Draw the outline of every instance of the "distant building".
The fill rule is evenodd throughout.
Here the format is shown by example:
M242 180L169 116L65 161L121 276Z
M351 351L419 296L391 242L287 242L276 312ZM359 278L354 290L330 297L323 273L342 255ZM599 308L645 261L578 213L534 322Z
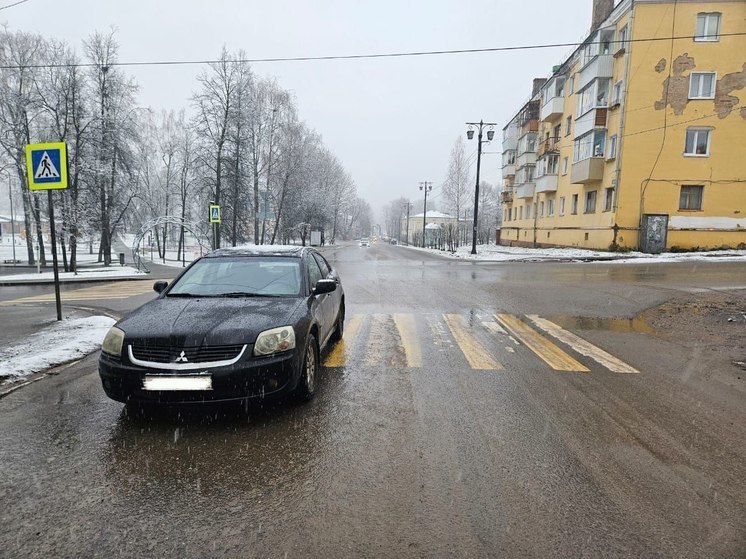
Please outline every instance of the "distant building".
M432 225L445 227L450 225L457 230L458 226L458 219L451 215L435 210L428 210L426 214L421 213L414 215L410 215L409 220L408 234L410 243L416 238L421 239L423 227L423 214L426 219L426 225ZM401 242L405 241L407 234L407 221L406 217L401 220Z
M746 1L715 1L681 2L654 0L594 0L591 31L583 43L545 79L535 80L531 97L503 129L502 244L599 248L633 248L651 252L675 249L734 247L746 244L746 80Z

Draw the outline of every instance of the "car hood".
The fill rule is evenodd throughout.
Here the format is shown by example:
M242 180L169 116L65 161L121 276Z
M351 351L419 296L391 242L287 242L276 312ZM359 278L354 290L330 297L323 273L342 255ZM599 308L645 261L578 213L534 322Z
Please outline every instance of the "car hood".
M293 314L303 302L303 298L188 298L166 297L146 303L116 325L125 332L127 342L140 341L148 344L168 345L182 347L191 347L242 344L253 344L258 334L265 330L294 323Z

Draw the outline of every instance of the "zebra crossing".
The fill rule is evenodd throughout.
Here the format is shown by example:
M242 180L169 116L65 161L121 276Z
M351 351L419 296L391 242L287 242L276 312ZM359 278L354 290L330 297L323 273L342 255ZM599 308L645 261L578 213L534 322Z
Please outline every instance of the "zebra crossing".
M354 314L347 317L343 340L331 347L324 360L324 367L339 368L351 366L382 366L405 369L426 367L428 361L446 356L452 359L462 359L472 370L498 372L507 368L506 363L521 357L537 358L554 372L587 374L591 372L591 362L614 374L639 374L636 368L546 318L534 314L521 316L504 313L475 315L447 314ZM586 365L578 359L586 358Z
M151 293L155 296L153 289L153 280L134 280L108 283L77 289L66 289L61 292L61 298L63 302L88 301L115 299L123 299L142 294ZM9 300L0 301L0 306L55 302L55 296L53 292Z

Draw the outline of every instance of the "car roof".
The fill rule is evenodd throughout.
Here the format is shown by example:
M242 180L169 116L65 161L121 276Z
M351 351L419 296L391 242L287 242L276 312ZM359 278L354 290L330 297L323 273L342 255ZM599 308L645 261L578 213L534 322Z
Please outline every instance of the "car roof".
M309 247L298 246L294 245L246 245L234 247L223 248L212 251L205 256L207 258L214 258L234 256L243 256L247 257L260 256L300 257L306 252L311 250Z

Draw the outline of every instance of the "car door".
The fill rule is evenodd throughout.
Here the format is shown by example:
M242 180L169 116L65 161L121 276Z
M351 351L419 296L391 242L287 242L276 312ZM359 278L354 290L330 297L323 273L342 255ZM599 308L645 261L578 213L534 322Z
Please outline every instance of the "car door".
M342 292L340 280L325 258L320 253L313 253L318 263L323 277L327 279L332 279L337 283L338 289L331 293L327 299L329 302L329 310L331 313L332 319L332 328L334 328L334 322L338 315L341 304Z
M311 297L314 299L312 303L312 312L319 326L319 343L322 344L326 339L330 330L330 324L334 319L334 317L328 317L329 309L328 294L314 295L312 292ZM317 261L312 254L309 254L307 260L308 278L310 291L313 291L316 284L323 276Z

